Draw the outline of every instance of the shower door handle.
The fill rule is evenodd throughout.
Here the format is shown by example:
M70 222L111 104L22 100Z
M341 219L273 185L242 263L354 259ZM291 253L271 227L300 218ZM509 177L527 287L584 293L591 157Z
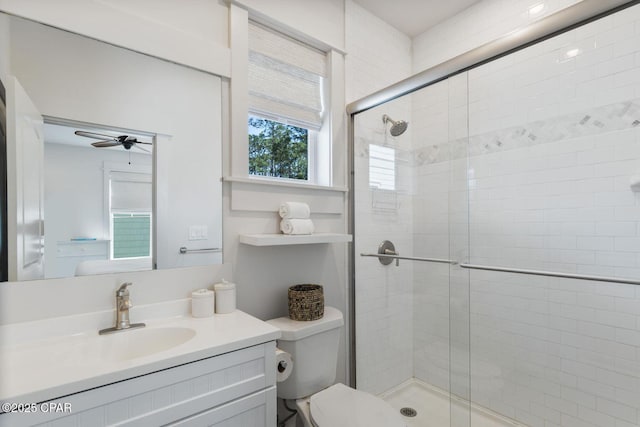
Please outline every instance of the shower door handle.
M379 245L377 253L360 253L360 256L365 257L374 257L378 258L379 262L384 265L388 265L392 263L395 258L396 262L396 266L399 266L399 260L401 259L406 260L439 263L450 264L454 265L458 262L446 259L445 259L405 256L400 256L392 242L385 240Z
M387 265L394 261L392 259L400 259L405 260L426 262L456 265L458 263L453 260L434 258L417 257L393 255L381 253L360 253L360 257L374 257L379 259L382 264Z
M396 266L399 266L399 261L401 258L399 257L400 253L390 249L385 249L384 252L385 255L390 255L398 257L394 259L397 261L396 262Z

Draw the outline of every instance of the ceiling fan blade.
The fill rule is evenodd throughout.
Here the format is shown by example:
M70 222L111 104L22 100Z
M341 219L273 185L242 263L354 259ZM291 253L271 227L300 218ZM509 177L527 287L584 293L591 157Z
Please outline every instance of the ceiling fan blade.
M151 142L145 142L136 140L136 142L135 140L136 144L152 145L154 144Z
M74 133L79 136L80 136L97 139L103 139L107 138L113 140L117 138L117 136L109 135L92 132L77 130Z
M110 147L121 145L121 143L117 141L100 141L90 144L93 146L97 148L101 148Z

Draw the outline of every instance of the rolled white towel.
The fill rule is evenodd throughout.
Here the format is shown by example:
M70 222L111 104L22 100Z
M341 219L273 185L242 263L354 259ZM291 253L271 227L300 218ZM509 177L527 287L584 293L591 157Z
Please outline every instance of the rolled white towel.
M282 219L280 226L281 231L285 234L294 235L304 235L313 234L314 230L314 225L311 219Z
M310 209L308 204L299 202L283 202L280 206L279 211L279 215L284 219L308 219L310 216Z

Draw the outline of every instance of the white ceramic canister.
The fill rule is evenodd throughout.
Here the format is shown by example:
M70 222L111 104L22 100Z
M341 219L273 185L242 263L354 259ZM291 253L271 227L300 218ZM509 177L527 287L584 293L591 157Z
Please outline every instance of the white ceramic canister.
M209 317L213 316L214 312L215 300L215 295L213 291L206 289L199 289L192 292L191 296L192 298L192 316L198 318L202 318Z
M236 284L228 282L223 279L222 283L218 283L214 285L215 293L216 293L215 310L216 314L226 314L235 311L236 307Z

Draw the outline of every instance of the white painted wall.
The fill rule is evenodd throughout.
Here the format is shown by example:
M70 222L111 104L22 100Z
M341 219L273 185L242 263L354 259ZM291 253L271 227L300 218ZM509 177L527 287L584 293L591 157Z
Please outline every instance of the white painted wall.
M62 279L0 284L0 323L11 323L113 308L113 292L123 281L132 281L133 319L135 319L135 306L188 297L193 289L208 287L224 278L238 284L238 308L264 320L287 314L287 287L297 283L320 283L325 285L325 303L346 312L347 260L347 244L335 244L256 248L238 244L239 233L274 233L278 231L278 216L274 213L248 209L232 210L232 184L224 183L222 201L224 264L218 265ZM139 33L113 31L107 26L99 9L78 6L74 11L73 21L83 20L100 23L101 35L92 34L89 28L74 29L137 50ZM338 213L312 215L318 232L346 233L346 215L343 208ZM164 17L179 16L183 25L189 27L189 22L203 22L211 15L201 9L189 9L166 1ZM199 52L169 43L158 56L199 68L199 62L191 58ZM325 193L311 190L271 190L277 202L312 197L321 205ZM190 146L186 149L170 151L170 166L178 166L179 156L184 155L187 165L199 160L199 148ZM337 381L346 381L346 344L340 350ZM47 24L64 26L71 24L67 18L55 14L47 16ZM173 37L176 31L191 31L191 28L171 28L173 24L154 29L165 34L161 37ZM43 9L35 6L31 9L19 9L29 17L40 20ZM180 182L178 190L185 194L192 194L192 182L188 177ZM223 159L227 159L230 151L228 134L223 129ZM223 108L220 95L212 94L210 108ZM192 118L204 124L221 115L218 111L205 118L196 115ZM19 8L21 2L5 2L0 5L1 9ZM185 100L175 107L190 111L191 101ZM207 0L208 5L216 9L221 3ZM180 50L190 52L190 59L184 59ZM347 144L341 145L342 155L346 158ZM166 119L163 128L174 124L171 119ZM123 12L118 13L126 19L135 19ZM91 115L92 107L88 107L82 114ZM327 6L332 11L337 10L334 2ZM255 191L264 191L265 187L255 186ZM139 10L144 12L151 5L147 4ZM69 99L64 92L61 99ZM341 11L337 20L343 20ZM157 103L166 102L158 98Z
M315 190L238 182L229 182L224 188L230 199L229 211L224 213L225 229L233 237L225 240L225 260L232 259L234 281L249 284L238 291L250 309L249 313L265 318L287 315L286 288L297 283L319 283L324 285L325 303L341 310L346 315L340 351L337 380L346 383L348 365L346 332L348 328L347 301L347 244L331 244L257 248L237 243L239 233L278 233L279 218L274 212L281 201L301 201L309 203L317 232L345 233L347 229L346 218L346 193L339 191ZM343 22L343 8L336 8L337 1L321 2L305 2L303 8L299 2L260 1L250 5L243 2L232 2L230 16L233 53L233 76L230 85L232 100L230 107L230 121L224 153L226 176L246 177L247 149L240 146L246 143L246 83L247 39L246 27L248 15L302 40L324 49L331 48L334 24L315 26L319 16L331 17L330 22ZM343 143L345 132L343 107L344 103L343 58L336 58L337 53L329 52L331 75L337 76L332 83L330 102L332 106L331 126L334 175L333 186L345 186L344 161L348 147ZM315 28L322 31L306 31ZM292 10L297 18L293 19Z
M39 0L26 2L18 0L1 0L0 10L120 46L223 76L230 76L227 7L222 2L209 0L190 0L187 7L178 7L170 0L140 0L133 2L121 0L66 0L54 3L44 0Z
M236 4L251 11L252 15L273 22L285 27L289 30L293 30L303 36L308 36L336 49L344 51L345 43L345 0L306 1L290 0L231 0L231 3Z

